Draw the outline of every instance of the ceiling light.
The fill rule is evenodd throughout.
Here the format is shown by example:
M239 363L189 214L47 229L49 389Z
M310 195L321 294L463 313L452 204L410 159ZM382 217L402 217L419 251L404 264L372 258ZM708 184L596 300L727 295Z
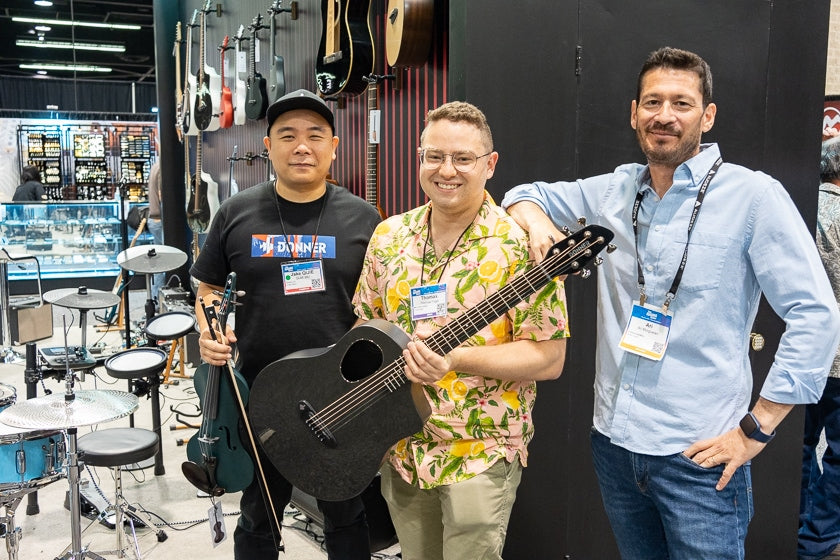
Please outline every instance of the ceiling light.
M65 65L61 64L20 64L19 68L23 69L44 70L72 71L93 72L110 72L113 70L109 67L96 66L86 65L75 65L69 64Z
M43 37L39 37L39 40L21 39L16 40L16 46L45 48L64 49L87 50L94 51L117 52L125 52L125 46L116 44L104 44L80 42L58 41L49 41L43 40Z
M35 5L43 7L49 7L53 6L53 2L49 0L35 0L34 3Z
M13 17L12 21L25 23L29 23L51 25L57 25L100 28L131 30L140 30L142 26L133 24L97 23L99 22L83 22L71 20L59 20L38 18L20 17Z
M51 27L44 25L38 25L33 28L37 31L42 32L46 32L51 31Z
M45 70L38 70L37 73L39 75L46 75L47 73L47 71Z

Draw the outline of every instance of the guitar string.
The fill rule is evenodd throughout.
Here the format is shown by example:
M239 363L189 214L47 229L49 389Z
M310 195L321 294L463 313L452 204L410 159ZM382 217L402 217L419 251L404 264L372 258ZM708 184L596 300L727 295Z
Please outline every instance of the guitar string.
M381 392L383 386L387 389L390 385L394 385L392 392L404 384L406 378L403 372L405 361L401 356L385 368L362 382L355 390L344 395L320 411L309 417L306 421L310 428L318 428L332 430L340 429L359 413L386 394ZM522 290L530 289L531 294L548 283L553 277L545 271L546 265L553 265L553 261L562 259L578 244L574 244L546 259L527 273L515 279L507 286L521 301L525 298L517 291L517 287ZM441 332L450 331L460 328L463 334L470 335L464 323L469 322L473 328L473 332L477 332L476 326L472 321L471 313L476 313L486 320L482 312L483 308L490 307L484 312L492 312L494 318L499 317L509 307L501 290L489 297L476 307L447 324ZM446 337L439 344L434 335L430 341L430 349L437 351L443 350ZM533 280L539 280L537 287L532 284L528 276L534 276ZM356 405L370 401L367 407L360 408ZM504 309L496 308L499 304L505 305ZM561 267L567 263L559 262ZM555 276L564 273L560 271Z

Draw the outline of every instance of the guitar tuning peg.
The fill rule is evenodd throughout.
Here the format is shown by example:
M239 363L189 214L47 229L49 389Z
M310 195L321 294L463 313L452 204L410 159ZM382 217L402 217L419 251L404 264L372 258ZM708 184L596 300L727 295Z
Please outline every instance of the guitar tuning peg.
M600 266L603 262L603 258L601 257L596 257L593 262L595 266Z
M606 252L609 254L613 253L616 250L617 246L611 243L607 245Z
M577 223L582 226L585 226L586 224L586 218L584 217L580 217L579 219L578 217Z
M569 227L567 226L562 226L560 229L560 230L564 235L569 236L572 234L572 233Z
M591 274L591 270L586 268L583 268L580 273L580 277L584 279L588 278Z

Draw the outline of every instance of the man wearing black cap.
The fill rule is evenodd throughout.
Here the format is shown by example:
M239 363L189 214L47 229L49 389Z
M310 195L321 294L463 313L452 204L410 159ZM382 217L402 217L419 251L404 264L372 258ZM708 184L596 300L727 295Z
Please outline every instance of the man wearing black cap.
M245 292L237 307L235 333L229 328L224 342L213 342L202 311L196 304L201 333L199 341L201 357L209 364L223 366L232 355L231 343L239 346L238 368L250 385L267 364L301 349L326 347L336 342L355 322L351 302L369 238L380 218L376 208L342 188L325 182L338 145L332 112L322 99L302 89L283 96L266 110L268 129L264 142L277 179L245 189L223 203L215 217L202 250L190 272L200 282L197 295L209 301L214 290L221 290L229 272L237 273L237 289ZM368 530L360 497L344 502L318 502L324 515L326 548L330 559L370 559ZM235 558L243 560L277 559L278 555L272 539L271 524L256 478L241 496L241 514L234 535ZM273 503L279 519L291 496L292 486L263 458ZM293 269L296 275L283 274Z

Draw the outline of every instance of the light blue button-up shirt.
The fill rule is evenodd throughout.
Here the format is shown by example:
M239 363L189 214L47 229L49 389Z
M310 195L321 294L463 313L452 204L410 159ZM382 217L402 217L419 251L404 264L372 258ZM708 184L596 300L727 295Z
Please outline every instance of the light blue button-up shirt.
M621 165L612 173L572 182L536 183L517 186L504 197L503 207L525 200L536 203L559 225L573 225L580 216L613 230L618 251L606 256L598 272L598 331L593 425L616 444L634 452L661 456L681 452L698 440L713 437L734 428L750 406L752 374L748 353L749 337L762 293L787 326L760 393L772 402L788 404L815 402L822 393L828 368L840 338L840 315L810 232L782 184L765 174L725 162L710 184L690 240L683 278L670 309L674 317L665 358L658 362L623 351L618 345L635 301L639 299L634 234L630 217L637 192L645 193L639 211L638 255L643 269L648 304L661 306L676 274L687 241L689 220L701 182L720 154L717 144L706 144L699 154L676 168L672 186L661 200L651 187L647 165L633 164Z

